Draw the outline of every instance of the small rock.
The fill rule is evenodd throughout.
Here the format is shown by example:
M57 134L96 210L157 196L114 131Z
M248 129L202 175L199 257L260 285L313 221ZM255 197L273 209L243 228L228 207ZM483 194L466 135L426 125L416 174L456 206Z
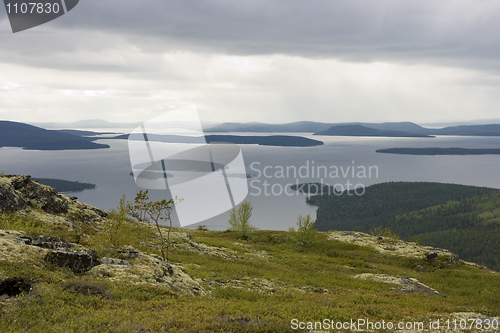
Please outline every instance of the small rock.
M16 296L24 292L29 292L32 288L34 281L24 277L12 277L0 282L0 295L6 295L11 297Z
M37 246L42 248L51 249L55 249L53 250L60 249L67 250L74 246L70 243L63 239L56 237L52 237L41 235L31 240L31 242L29 245Z
M103 264L113 265L117 265L132 266L130 262L126 260L111 258L104 257L100 259L100 263Z
M94 207L89 208L96 213L98 215L103 218L106 218L108 215L108 213L104 211Z
M31 176L29 175L22 175L18 177L16 178L18 179L13 180L12 183L11 183L15 190L17 190L24 187L30 183L30 180Z
M85 282L78 282L76 283L71 283L67 284L64 288L66 290L70 290L76 293L81 294L87 296L91 295L92 296L99 296L103 298L109 299L113 298L106 291L102 286L95 285Z
M119 253L129 258L138 258L140 255L139 251L131 247L127 247L117 251Z
M452 263L458 264L459 262L460 264L460 257L456 254L454 253L453 252L449 261Z
M48 253L45 260L54 264L62 267L66 267L70 268L73 272L78 273L82 273L88 271L93 267L99 264L95 251L66 251L56 250Z
M68 202L60 197L60 195L56 195L58 196L51 196L43 199L42 205L41 208L47 213L54 214L67 213L68 211L68 206L69 208Z
M13 213L26 208L27 206L27 201L14 190L11 186L4 184L0 184L0 212Z
M436 261L438 255L436 254L438 253L432 252L428 252L426 255L426 259L428 262L432 262Z

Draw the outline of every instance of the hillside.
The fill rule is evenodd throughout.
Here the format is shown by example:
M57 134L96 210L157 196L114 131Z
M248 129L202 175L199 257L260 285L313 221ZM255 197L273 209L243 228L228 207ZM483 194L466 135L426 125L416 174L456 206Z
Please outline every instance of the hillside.
M311 133L327 129L333 125L319 122L302 121L300 122L296 122L284 124L249 123L225 123L204 129L205 132L256 132L254 133L263 132L288 133L298 132Z
M0 291L0 318L3 330L10 332L231 332L295 332L293 318L307 325L342 323L358 319L399 323L422 323L425 332L445 331L442 325L447 321L477 319L484 323L499 319L500 274L461 260L454 254L446 250L409 243L389 237L372 236L358 232L341 232L315 233L308 246L303 246L286 231L255 231L246 241L236 232L176 229L171 233L172 248L170 262L163 261L159 255L157 231L151 225L104 212L73 200L44 185L32 181L28 176L0 176L0 195L3 213L0 217ZM441 330L429 329L429 319L441 321ZM117 228L109 228L115 226L118 218L123 223Z
M8 121L0 121L0 147L20 147L24 149L37 150L57 150L96 149L109 148L109 146L104 144L100 144L92 142L93 139L73 135L59 131L52 131L21 123Z
M448 248L466 260L477 262L492 268L500 264L500 256L494 253L500 246L500 221L498 217L500 212L500 191L493 189L451 184L429 183L413 183L401 182L377 184L367 187L364 196L349 195L345 192L341 195L331 195L325 194L310 197L307 203L318 206L316 226L319 230L353 230L365 232L371 232L378 228L389 228L404 239L409 240L416 236L421 240L422 244ZM316 187L312 186L311 191L316 191ZM327 193L327 189L323 188L323 193ZM307 192L307 186L302 190Z
M403 131L383 130L368 127L360 125L337 125L333 126L326 130L314 133L314 135L342 136L357 136L380 137L432 137L425 134L407 132Z
M466 125L445 127L445 128L433 130L431 132L436 135L450 135L473 136L500 136L500 124L488 124L486 125Z

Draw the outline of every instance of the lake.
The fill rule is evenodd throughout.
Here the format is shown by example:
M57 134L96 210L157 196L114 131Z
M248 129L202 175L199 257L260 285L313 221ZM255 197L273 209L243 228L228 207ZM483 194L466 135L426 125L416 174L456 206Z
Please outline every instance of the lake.
M322 181L331 185L360 187L388 181L422 181L452 183L500 188L500 155L442 156L418 156L375 153L376 149L403 147L429 147L500 148L500 137L469 137L441 136L434 138L384 138L315 136L302 133L278 133L286 135L299 135L323 141L324 146L308 147L274 147L251 145L241 145L247 173L259 176L249 179L249 194L247 198L254 206L251 223L260 229L273 230L286 230L295 225L298 214L315 216L316 208L305 204L305 195L290 191L289 185L298 183ZM101 139L95 142L109 144L111 149L59 151L31 151L18 148L0 148L0 170L14 174L29 174L35 177L66 179L96 184L98 188L76 193L64 193L76 197L81 201L106 210L115 208L123 193L131 202L139 189L130 173L131 169L126 140ZM211 229L222 230L227 228L228 212L200 223ZM157 200L165 197L165 191L150 191L150 198ZM277 133L246 133L243 135L274 135ZM241 135L241 133L220 133L232 135Z

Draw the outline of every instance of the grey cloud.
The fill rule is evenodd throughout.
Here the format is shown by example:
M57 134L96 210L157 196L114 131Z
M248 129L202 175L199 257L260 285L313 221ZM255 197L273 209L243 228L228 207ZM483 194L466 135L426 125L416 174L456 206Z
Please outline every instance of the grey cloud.
M342 1L320 0L265 0L245 1L213 0L195 1L175 0L171 1L155 0L142 1L120 0L94 1L82 1L73 17L69 16L54 23L70 29L86 29L110 32L128 39L132 43L152 52L176 49L237 54L286 54L311 57L334 57L349 61L400 60L431 62L435 59L454 59L467 65L471 62L483 60L496 64L500 42L500 7L497 2L473 1L366 1L356 0Z
M145 1L119 0L85 0L69 13L43 28L61 32L52 36L14 35L0 35L3 47L0 56L3 61L26 63L37 62L39 66L65 66L101 71L148 71L147 63L138 68L127 65L100 63L90 64L77 55L86 51L102 52L111 48L120 51L120 45L127 43L137 48L143 53L159 53L179 50L184 51L246 55L282 54L318 58L336 58L343 61L362 62L381 61L407 63L420 63L499 70L500 35L495 31L500 31L500 3L493 1L455 1L385 0L373 1L355 0L343 1L321 0L251 0L245 1L223 0L149 0ZM5 13L0 11L0 23L5 23Z

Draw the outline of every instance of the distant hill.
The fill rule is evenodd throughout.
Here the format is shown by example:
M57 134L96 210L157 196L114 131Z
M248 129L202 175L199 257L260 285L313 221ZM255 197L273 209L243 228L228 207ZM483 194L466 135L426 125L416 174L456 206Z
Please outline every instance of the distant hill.
M380 137L432 137L425 134L405 132L406 131L382 130L368 127L360 125L337 125L331 127L327 130L314 133L314 135L341 136L357 136Z
M296 132L311 133L324 130L332 126L333 124L324 123L318 122L302 121L300 122L296 122L285 124L277 124L255 123L226 123L205 129L203 130L206 132L277 132Z
M140 123L121 123L109 122L104 120L98 119L89 119L87 120L82 120L74 122L66 122L62 123L54 122L35 122L30 124L38 127L47 128L96 128L100 128L104 129L109 128L134 128L140 125Z
M89 137L93 137L98 135L109 134L119 134L115 132L103 132L87 131L79 130L67 129L63 129L61 130L53 130L55 131L73 135L78 136Z
M53 131L40 128L30 125L22 123L7 121L0 121L0 147L20 147L24 149L37 150L68 150L109 148L108 145L91 142L92 139L81 137L58 131Z
M378 153L402 154L413 155L471 155L496 155L500 154L500 149L478 149L456 148L390 148L386 149L380 149L375 151Z
M441 129L430 130L429 132L435 135L448 135L471 136L500 136L500 124L489 124L487 125L467 125L446 127Z
M213 143L218 142L223 143L246 144L256 144L266 146L280 146L303 147L323 145L322 141L307 138L298 136L287 136L283 135L267 136L246 136L224 135L206 135L204 139L208 143ZM203 137L194 137L171 135L153 135L148 135L148 139L151 141L167 142L172 143L203 143ZM115 139L128 139L129 135L127 134L113 137Z
M205 129L205 132L269 132L282 133L289 132L316 133L325 131L334 126L348 126L359 125L368 128L384 131L404 132L409 137L408 133L425 135L429 136L438 135L480 136L500 136L500 125L496 124L480 125L472 125L450 126L438 129L426 128L411 122L396 122L374 123L355 122L345 123L326 123L318 122L303 121L283 124L249 123L225 123ZM388 133L390 135L372 135L375 136L403 136L401 135L395 135ZM376 134L376 132L371 133Z

